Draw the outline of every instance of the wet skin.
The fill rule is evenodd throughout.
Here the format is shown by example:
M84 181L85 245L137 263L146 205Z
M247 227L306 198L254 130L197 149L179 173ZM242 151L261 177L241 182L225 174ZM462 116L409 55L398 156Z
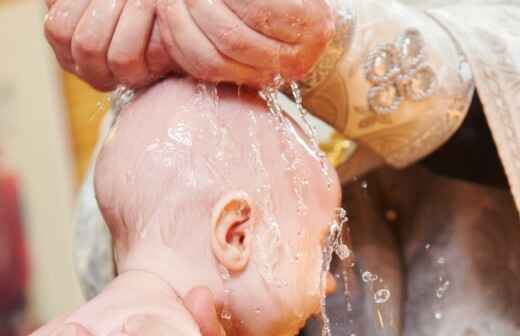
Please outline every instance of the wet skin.
M327 164L328 176L323 175L322 167L303 132L291 122L285 123L282 131L277 117L269 113L264 103L255 92L242 90L240 96L235 86L210 87L188 79L168 79L137 95L137 99L122 111L106 140L97 162L95 175L96 197L113 239L118 275L98 296L75 311L36 332L35 336L60 335L64 332L90 333L95 336L134 335L215 335L209 331L219 323L201 322L200 316L216 316L215 310L207 312L213 299L226 335L295 335L302 328L308 317L318 312L322 281L322 243L328 231L341 198L339 181L332 167ZM208 287L213 297L200 307L195 300L188 300L192 287Z

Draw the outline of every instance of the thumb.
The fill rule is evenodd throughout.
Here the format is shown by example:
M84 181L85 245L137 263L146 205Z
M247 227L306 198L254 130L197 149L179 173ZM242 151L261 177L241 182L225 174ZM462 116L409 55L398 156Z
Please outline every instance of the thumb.
M184 303L186 307L191 313L201 332L202 336L225 336L226 334L224 329L217 314L215 299L212 293L208 288L202 287L196 287L189 291L187 295L184 298Z

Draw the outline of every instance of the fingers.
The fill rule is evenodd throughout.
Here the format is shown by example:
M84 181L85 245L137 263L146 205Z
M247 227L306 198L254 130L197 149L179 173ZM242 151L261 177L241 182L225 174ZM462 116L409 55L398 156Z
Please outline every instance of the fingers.
M216 305L213 295L209 289L205 288L195 288L190 291L183 300L186 307L190 312L198 325L201 332L202 336L225 336L225 332L221 324L217 314Z
M305 23L300 32L300 44L309 45L326 45L334 35L336 27L333 12L328 0L302 0L304 4L303 9L303 17L302 22Z
M262 78L256 70L251 67L236 62L221 54L209 40L205 36L193 21L184 1L170 0L159 0L157 4L159 17L161 22L161 33L165 35L165 39L170 55L192 76L199 79L211 81L233 81L238 84L245 83L254 83L265 82L267 78ZM168 32L164 32L167 28Z
M52 0L52 5L45 20L44 27L45 35L56 55L58 61L63 68L68 71L74 72L74 59L71 52L71 44L74 33L79 22L86 8L87 8L91 0Z
M296 47L296 51L288 55L289 62L280 64L289 77L305 74L316 62L335 32L335 25L332 10L327 0L222 0L239 18L256 31L262 34L281 41L292 44Z
M149 71L146 63L145 54L152 31L154 22L155 12L155 0L128 0L117 23L117 27L113 36L108 53L108 67L118 82L131 87L137 87L145 84L149 76Z
M171 72L178 73L178 74L182 73L180 66L175 63L170 57L164 45L163 41L161 37L161 32L159 27L159 23L157 19L155 19L149 43L146 52L146 60L147 66L153 78L159 78Z
M126 0L113 0L108 6L106 0L92 0L80 21L76 29L72 43L72 54L77 66L76 72L96 88L103 91L113 89L115 85L115 81L109 68L107 58L108 49L117 24L124 7Z
M306 23L303 18L305 0L286 0L282 1L276 0L223 0L228 7L248 25L258 32L281 41L291 43L297 43L301 36L302 27L305 28Z
M255 31L248 26L228 8L222 0L214 0L211 6L208 5L206 0L186 0L191 15L199 28L212 42L220 53L238 62L257 67L272 70L273 73L278 73L280 69L280 58L285 58L294 51L291 45L271 39Z

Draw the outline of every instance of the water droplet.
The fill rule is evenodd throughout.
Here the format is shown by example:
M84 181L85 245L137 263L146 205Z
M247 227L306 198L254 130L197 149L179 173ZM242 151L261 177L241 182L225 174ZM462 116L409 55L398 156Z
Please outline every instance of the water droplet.
M361 186L363 189L368 189L368 182L366 181L362 181Z
M388 302L391 296L391 292L387 289L379 289L374 295L374 299L377 304L382 304Z
M448 291L451 284L452 283L448 280L447 279L436 291L436 296L437 298L442 299L446 293Z
M440 257L437 259L437 263L440 265L444 265L446 263L446 259L444 257Z
M231 320L232 316L230 312L229 311L225 309L226 310L223 310L221 314L221 318L224 320Z
M431 248L431 243L430 245L429 243L425 245L425 249L428 250Z
M228 269L221 265L219 265L219 271L220 275L223 280L229 280L231 276L228 270Z
M343 260L344 260L350 257L351 255L352 254L350 249L345 244L341 244L337 246L335 252L340 259Z
M439 320L443 318L443 314L440 312L435 312L435 313L434 315L435 319Z
M260 314L261 313L261 309L259 308L258 307L255 311L256 314Z
M378 280L378 276L377 275L370 272L368 271L366 271L362 273L362 278L363 282L367 283L369 282L373 282Z

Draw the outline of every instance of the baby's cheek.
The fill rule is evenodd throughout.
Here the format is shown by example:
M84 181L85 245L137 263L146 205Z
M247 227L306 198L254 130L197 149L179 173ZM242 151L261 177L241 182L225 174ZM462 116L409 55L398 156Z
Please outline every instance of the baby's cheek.
M311 315L316 314L319 310L321 288L322 264L322 253L321 246L315 242L306 248L308 261L306 267L300 271L302 271L300 280L303 286L302 287L301 296L303 300L303 305L305 312L305 318L307 318Z

